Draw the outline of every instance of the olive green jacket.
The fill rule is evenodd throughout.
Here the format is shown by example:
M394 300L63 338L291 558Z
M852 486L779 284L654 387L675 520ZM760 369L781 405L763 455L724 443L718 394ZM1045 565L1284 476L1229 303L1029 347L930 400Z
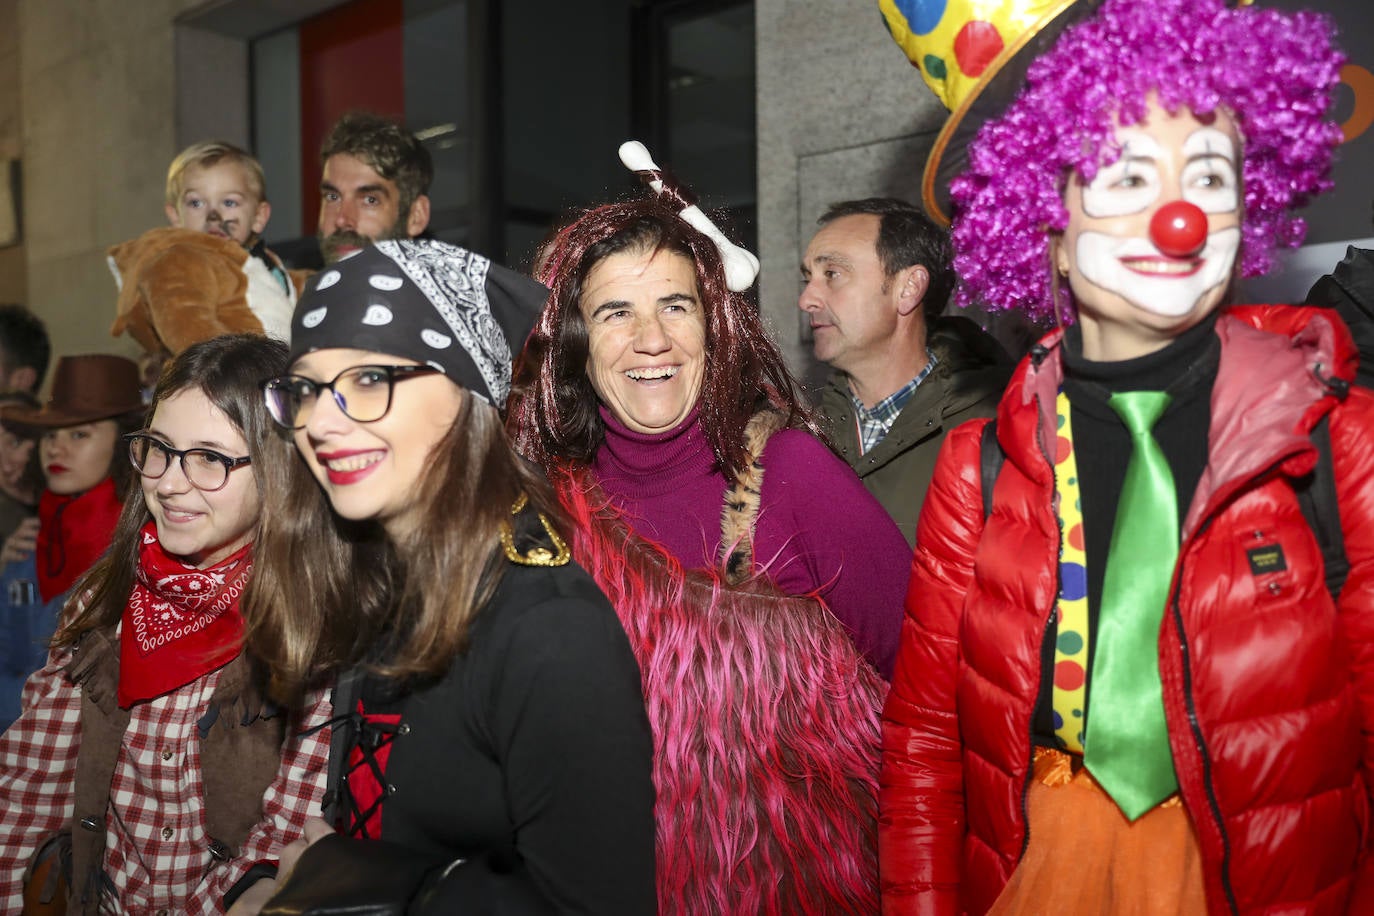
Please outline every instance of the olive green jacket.
M938 363L897 417L887 436L867 454L860 451L858 428L846 373L835 371L822 391L819 408L821 424L837 454L855 470L865 485L895 521L910 545L914 546L917 521L944 436L952 428L971 419L993 416L1014 364L1003 348L970 319L958 316L935 319L928 328L928 344Z

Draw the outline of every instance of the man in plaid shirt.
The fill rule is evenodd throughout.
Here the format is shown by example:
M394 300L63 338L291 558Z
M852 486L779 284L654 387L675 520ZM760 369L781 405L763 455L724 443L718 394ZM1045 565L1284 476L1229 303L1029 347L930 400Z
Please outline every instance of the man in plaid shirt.
M948 235L915 206L890 197L835 203L819 220L821 227L808 246L800 269L805 284L798 303L812 330L814 356L835 370L820 398L820 421L835 449L898 524L909 544L914 544L916 523L945 432L970 418L993 416L1011 370L1011 360L996 341L965 317L940 317L953 286Z
M323 694L314 697L298 733L288 734L277 776L262 797L260 817L235 858L223 862L212 855L206 825L198 723L224 670L220 668L160 698L135 704L116 763L104 828L106 835L105 873L110 882L99 912L122 914L222 914L224 896L257 862L275 862L279 848L301 836L306 818L320 815L329 746L329 729L310 731L326 722L332 709ZM70 650L52 653L46 666L31 677L24 688L22 718L0 737L0 912L17 914L22 908L22 875L32 855L47 838L72 824L77 756L80 742L81 688L70 683L63 670L71 658Z

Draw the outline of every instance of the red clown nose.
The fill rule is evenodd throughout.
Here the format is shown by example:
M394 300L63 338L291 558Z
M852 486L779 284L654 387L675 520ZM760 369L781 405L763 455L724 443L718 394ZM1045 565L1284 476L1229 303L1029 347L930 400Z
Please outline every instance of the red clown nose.
M1151 241L1166 256L1182 258L1196 254L1204 245L1208 232L1207 216L1199 207L1186 201L1176 200L1161 206L1150 220L1149 232Z

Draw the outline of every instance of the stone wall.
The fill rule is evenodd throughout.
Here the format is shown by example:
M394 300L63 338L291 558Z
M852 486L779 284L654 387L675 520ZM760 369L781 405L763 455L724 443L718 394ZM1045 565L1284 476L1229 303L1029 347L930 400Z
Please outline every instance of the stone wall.
M175 113L174 17L199 0L18 0L19 87L22 130L24 230L29 305L48 322L56 354L99 351L134 355L138 350L127 338L117 341L108 336L116 287L105 262L105 248L165 222L162 207L164 170L177 149Z
M820 213L833 201L886 194L918 202L921 168L946 113L887 33L875 0L757 0L758 174L762 304L790 365L814 384L824 370L814 364L796 303L799 291L798 264Z
M0 0L0 160L19 159L22 154L19 78L20 66L18 31L19 0ZM0 249L0 302L25 302L27 298L25 255L21 237L20 244ZM0 181L8 180L8 176L0 173Z

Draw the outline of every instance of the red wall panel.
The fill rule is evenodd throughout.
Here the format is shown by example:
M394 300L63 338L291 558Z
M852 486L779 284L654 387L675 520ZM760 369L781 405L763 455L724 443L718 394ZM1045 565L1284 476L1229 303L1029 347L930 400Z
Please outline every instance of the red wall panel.
M301 94L302 215L307 233L313 230L319 206L320 144L337 118L351 110L360 109L403 120L404 114L403 0L356 0L301 23L299 30L300 90Z

